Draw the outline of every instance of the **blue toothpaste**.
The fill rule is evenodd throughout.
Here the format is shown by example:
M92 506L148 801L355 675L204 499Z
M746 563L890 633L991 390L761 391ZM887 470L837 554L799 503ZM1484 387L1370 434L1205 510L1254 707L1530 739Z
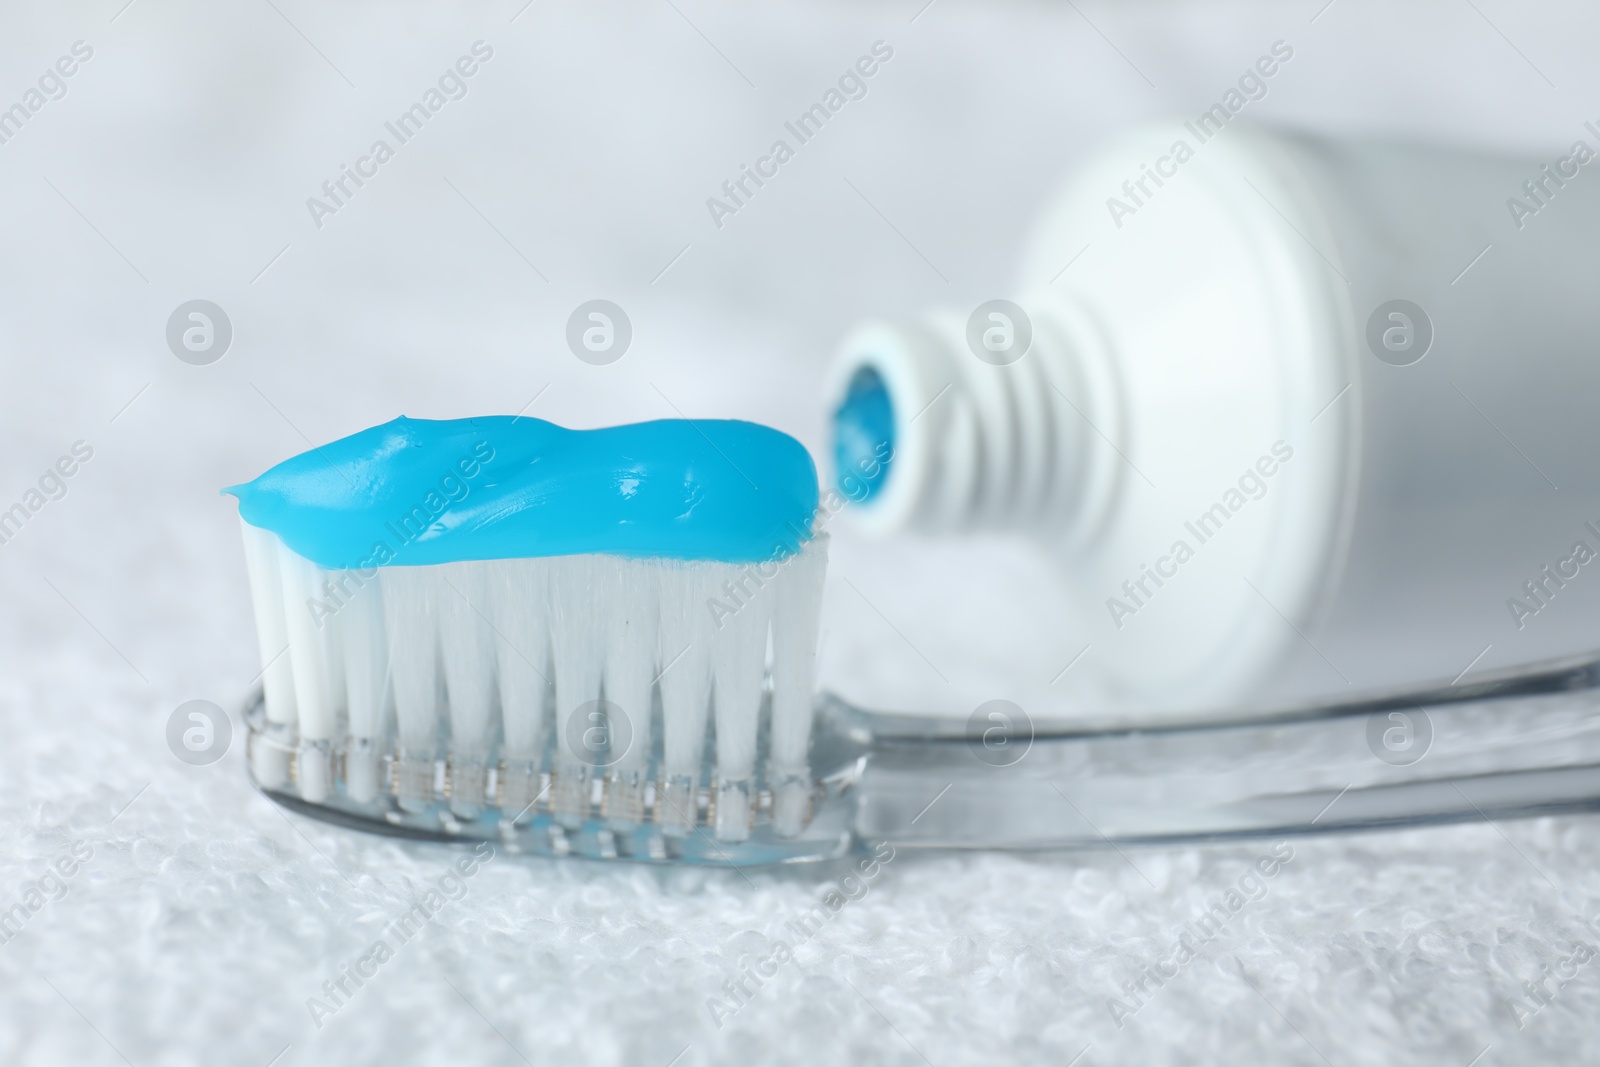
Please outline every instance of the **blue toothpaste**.
M815 465L800 442L772 428L738 420L664 420L592 430L571 430L533 417L491 416L441 421L399 418L293 457L247 483L229 488L246 523L275 532L291 550L327 569L600 553L637 558L763 562L794 555L810 537L819 494Z
M834 415L835 457L838 486L847 498L859 502L871 500L887 478L892 461L895 433L894 411L887 386L877 371L869 366L856 371L848 384L846 395Z

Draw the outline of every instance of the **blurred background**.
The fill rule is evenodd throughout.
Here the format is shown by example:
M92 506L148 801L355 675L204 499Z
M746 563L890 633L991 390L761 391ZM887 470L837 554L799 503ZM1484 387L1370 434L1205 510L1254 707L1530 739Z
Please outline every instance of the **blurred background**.
M297 0L12 3L0 11L0 108L17 102L82 41L93 54L0 148L0 509L11 505L80 440L94 455L0 550L0 845L16 857L16 879L126 803L140 842L103 852L108 904L83 911L53 947L37 930L0 949L0 984L19 1013L0 1026L0 1057L13 1062L118 1062L30 975L66 951L77 964L62 991L135 1063L230 1063L313 1062L346 1046L418 1056L452 1046L517 1062L471 1012L434 1028L404 1014L450 991L415 992L311 1051L302 1001L325 977L324 941L352 919L337 897L367 848L318 829L319 857L247 788L237 752L207 774L174 763L160 732L172 707L194 697L237 707L259 667L233 502L216 493L294 453L401 414L433 418L523 412L577 427L681 415L758 419L798 436L828 470L823 372L843 331L860 318L976 303L1015 290L1014 259L1042 198L1099 141L1139 118L1206 109L1277 39L1295 52L1250 117L1324 132L1376 134L1552 156L1600 111L1594 6L1500 0L1069 3L928 0L738 4L709 0L315 5ZM519 1004L518 1023L495 1016L528 1049L665 1065L684 1043L700 1042L688 1063L757 1053L802 1058L771 1034L808 1033L807 1054L919 1063L878 1020L825 1021L798 1002L738 1038L707 1031L700 1002L723 974L695 948L640 962L638 939L721 945L692 894L641 906L660 886L639 875L596 886L548 864L534 876L581 921L468 992ZM830 573L822 681L874 706L969 709L994 696L1028 701L1080 647L1037 580L1038 560L1014 544L872 546L841 532ZM968 986L966 955L1027 930L963 925L957 903L905 899L872 922L893 927L916 915L947 952L944 978L904 998L925 1006L901 1021L933 1063L981 1060L989 1028L1065 1064L1103 1021L1105 990L1048 955L1016 957ZM1122 879L1142 888L1222 861L1193 853L1149 860L1155 881L1120 865L955 867L1038 920L1091 914ZM706 204L880 40L894 53L853 100L735 215L716 223ZM1217 1001L1174 993L1172 1027L1121 1040L1147 1063L1179 1057L1185 1041L1261 1040L1304 1062L1317 1061L1257 1002L1248 1021L1204 1020ZM632 320L632 347L608 367L581 363L564 341L568 315L592 298L616 302ZM220 362L190 366L167 347L168 316L194 298L224 309L233 339ZM493 57L403 146L386 129L481 40ZM306 203L382 137L396 154L319 225ZM1430 1020L1475 997L1487 1030L1511 1025L1482 974L1411 997ZM610 967L652 976L624 997L515 990L520 979L613 981ZM736 928L770 916L733 876L697 883ZM476 926L471 950L492 963L513 921L502 916ZM1305 943L1349 902L1328 897L1302 915ZM1468 1060L1483 1040L1439 1033L1428 1048ZM1446 862L1415 872L1409 887L1452 884ZM390 869L434 861L383 843ZM496 869L505 896L529 907L510 870ZM959 1037L933 1027L931 1003L963 1026ZM781 879L760 893L808 895ZM279 900L243 917L240 900ZM1329 996L1361 996L1354 977ZM173 888L140 897L146 879Z

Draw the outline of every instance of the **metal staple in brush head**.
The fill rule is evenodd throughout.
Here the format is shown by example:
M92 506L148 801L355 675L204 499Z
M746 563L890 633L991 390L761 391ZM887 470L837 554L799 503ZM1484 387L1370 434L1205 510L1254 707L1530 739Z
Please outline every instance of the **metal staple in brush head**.
M273 533L244 525L247 555L264 662L264 705L251 750L251 771L264 789L358 818L416 829L498 826L506 833L547 835L551 852L566 853L580 837L603 854L664 858L690 837L718 843L792 840L808 831L816 787L807 761L812 731L815 649L827 545L822 534L785 559L759 564L630 559L600 554L357 570L326 570L288 550Z

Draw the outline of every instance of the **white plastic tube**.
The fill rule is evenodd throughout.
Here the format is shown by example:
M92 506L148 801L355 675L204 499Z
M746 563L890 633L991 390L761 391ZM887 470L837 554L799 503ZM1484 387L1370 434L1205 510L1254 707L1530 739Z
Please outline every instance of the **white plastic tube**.
M1007 529L1039 539L1059 561L1062 589L1092 635L1081 682L1122 706L1173 709L1337 693L1519 662L1594 646L1600 584L1576 544L1600 554L1600 314L1600 164L1591 163L1600 133L1577 128L1571 148L1526 160L1368 142L1332 142L1234 124L1215 131L1176 121L1134 130L1092 158L1049 205L1024 256L1015 307L931 315L919 323L866 323L847 338L830 378L841 477L876 474L872 494L853 510L858 527L877 535ZM893 447L882 473L863 453L875 444ZM859 414L874 404L892 413L880 426Z

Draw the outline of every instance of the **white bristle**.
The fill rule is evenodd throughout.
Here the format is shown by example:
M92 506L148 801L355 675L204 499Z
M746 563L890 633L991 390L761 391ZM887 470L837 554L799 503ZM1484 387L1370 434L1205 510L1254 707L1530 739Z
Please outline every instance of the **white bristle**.
M698 563L666 563L661 571L659 633L661 668L659 683L663 713L663 767L661 776L660 821L672 831L685 831L695 825L697 793L703 760L707 718L710 709L713 620L707 604L714 598L716 566Z
M604 761L607 724L599 704L605 657L605 615L612 609L618 583L609 580L618 560L597 556L560 557L551 571L549 598L555 692L555 740L550 802L557 816L574 824L588 818L593 767Z
M815 664L827 547L818 539L806 545L802 552L783 561L784 572L774 591L772 631L772 694L769 765L773 802L773 819L780 833L793 836L809 817L809 768L807 764L812 724L815 687Z
M280 576L298 713L298 728L302 742L298 770L298 782L301 795L312 802L324 799L331 790L331 751L344 701L343 659L333 615L324 611L322 583L325 573L319 566L280 545Z
M348 720L350 743L346 756L347 790L353 799L364 802L375 799L380 790L382 745L387 735L392 709L389 687L388 643L386 638L381 585L375 574L364 578L358 571L346 571L341 586L349 591L339 609L337 623L344 653Z
M297 724L298 713L295 698L293 669L288 653L289 642L280 577L278 538L270 532L241 521L248 575L251 587L261 660L263 664L262 681L267 721L280 729ZM255 778L268 788L284 788L289 782L289 749L276 745L262 744L254 747L251 757Z
M781 836L800 834L810 814L809 759L816 636L827 544L820 535L784 562L753 565L585 555L382 568L377 574L321 568L284 547L274 535L246 526L245 541L264 663L289 650L264 672L268 722L298 737L297 786L307 801L328 801L342 762L344 795L363 805L394 795L406 812L441 810L436 777L442 756L452 815L473 820L498 804L502 817L526 820L548 811L553 844L600 816L605 834L627 834L649 822L675 836L700 832L707 810L715 838L734 843L748 838L770 799L772 829ZM259 782L274 789L288 785L288 763L267 753L251 760ZM763 679L771 669L772 712L767 751L761 752ZM651 720L658 696L662 713L659 737Z
M754 791L760 704L772 597L771 580L777 577L778 564L769 564L771 575L764 579L755 567L733 568L719 567L715 570L735 570L736 576L723 579L718 590L725 605L732 605L732 615L720 615L714 629L712 667L717 769L716 830L720 840L742 840L748 836Z
M451 805L456 814L469 818L477 816L485 804L489 755L497 739L497 686L494 634L487 612L489 587L488 564L472 561L448 564L435 568L443 584L439 591L439 635L447 696L452 776Z
M643 815L645 779L651 746L652 693L655 681L660 587L659 567L643 560L615 559L614 580L608 583L612 610L606 613L603 636L604 672L602 688L609 712L621 714L623 722L610 724L612 748L607 761L606 816L621 826L639 822Z
M502 803L512 817L525 816L540 797L539 776L545 742L551 671L549 630L547 610L549 562L541 558L497 561L489 565L488 592L497 642L497 665L503 724L503 752Z
M434 762L439 728L436 716L441 707L437 614L437 579L435 567L387 567L380 574L398 737L398 790L401 807L413 809L424 807L433 799Z

